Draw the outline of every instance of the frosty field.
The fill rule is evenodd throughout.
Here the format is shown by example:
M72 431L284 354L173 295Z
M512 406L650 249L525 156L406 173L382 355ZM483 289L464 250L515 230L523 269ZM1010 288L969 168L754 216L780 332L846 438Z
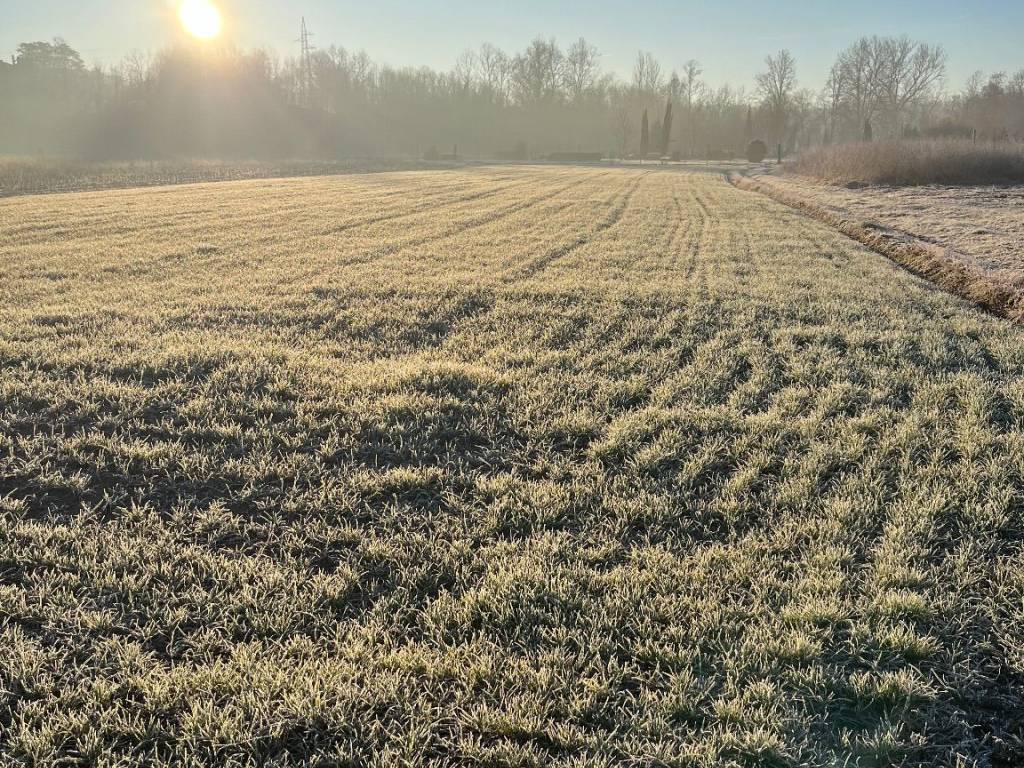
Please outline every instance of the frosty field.
M713 175L635 168L497 168L225 183L0 199L0 765L370 765L747 766L1018 765L1024 762L1024 330L943 292L809 218Z

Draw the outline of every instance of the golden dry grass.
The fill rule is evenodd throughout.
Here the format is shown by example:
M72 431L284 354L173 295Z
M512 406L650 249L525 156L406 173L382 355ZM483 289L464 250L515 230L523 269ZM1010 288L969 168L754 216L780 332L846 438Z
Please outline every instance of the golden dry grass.
M968 185L1024 183L1024 145L1007 142L974 142L970 140L946 139L925 140L915 139L855 143L823 147L806 152L787 165L788 170L835 184L857 182L898 186L938 185Z
M30 765L936 765L1013 765L1023 760L1024 582L1021 491L1024 462L1024 332L936 289L810 219L714 176L639 170L502 169L257 182L15 199L0 203L0 758Z

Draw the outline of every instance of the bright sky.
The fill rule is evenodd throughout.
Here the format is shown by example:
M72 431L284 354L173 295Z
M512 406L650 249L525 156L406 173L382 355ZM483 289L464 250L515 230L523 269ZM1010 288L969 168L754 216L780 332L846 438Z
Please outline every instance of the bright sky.
M354 50L365 49L374 59L397 65L426 65L447 70L462 50L489 41L511 52L523 48L536 35L555 36L564 46L582 34L602 51L604 67L628 77L637 49L651 50L669 71L691 57L703 62L708 82L750 86L766 54L786 47L796 56L801 85L819 89L838 50L863 34L904 34L945 45L950 54L950 87L959 88L974 69L1015 71L1024 68L1024 47L1019 42L1024 23L1024 0L690 0L510 0L506 2L464 0L218 0L226 18L223 37L243 47L267 46L282 56L296 54L301 15L305 15L316 45L338 44ZM0 0L0 56L10 57L19 42L61 36L80 51L88 63L116 61L131 50L155 50L175 40L180 31L176 19L176 0Z

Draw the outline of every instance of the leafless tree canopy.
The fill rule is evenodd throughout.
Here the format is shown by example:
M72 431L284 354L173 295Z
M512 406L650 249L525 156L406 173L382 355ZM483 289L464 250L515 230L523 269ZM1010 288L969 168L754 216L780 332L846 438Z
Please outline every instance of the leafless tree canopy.
M668 70L649 52L639 52L629 81L624 82L602 68L600 51L582 37L564 49L553 39L537 38L517 54L487 44L459 55L450 71L383 65L363 53L329 45L314 52L307 68L294 59L281 60L263 51L171 49L152 54L134 52L113 68L89 67L65 40L24 43L9 63L0 60L0 152L20 154L63 153L99 158L282 158L384 155L417 156L434 147L460 147L464 153L485 157L544 153L562 151L598 151L621 156L639 151L639 122L645 109L651 117L651 133L661 143L668 103L676 106L666 151L686 157L737 156L754 137L796 150L829 141L859 140L867 123L876 138L922 134L1024 139L1024 73L976 75L961 93L944 95L946 55L942 47L901 37L865 37L841 51L821 92L800 88L795 58L786 50L768 57L753 90L705 83L701 64L691 58Z
M516 98L520 103L530 105L553 102L559 96L565 59L564 55L554 40L537 39L531 43L525 52L515 57L513 64L513 81Z
M584 38L579 38L568 50L564 63L563 79L566 93L571 101L577 103L597 85L600 74L600 55L596 47L588 43Z
M642 93L656 93L661 89L663 82L663 77L661 65L651 53L641 51L638 55L634 65L633 78L633 87Z
M792 101L797 82L796 71L796 63L789 51L783 50L774 56L768 56L765 60L766 70L757 75L756 81L759 94L770 117L773 140L783 140L787 121L790 115Z
M909 122L919 122L919 112L936 99L946 68L946 53L942 47L913 41L906 37L894 38L870 37L859 40L840 54L832 69L826 91L834 132L841 137L859 136L865 122L875 122L890 135L898 135Z

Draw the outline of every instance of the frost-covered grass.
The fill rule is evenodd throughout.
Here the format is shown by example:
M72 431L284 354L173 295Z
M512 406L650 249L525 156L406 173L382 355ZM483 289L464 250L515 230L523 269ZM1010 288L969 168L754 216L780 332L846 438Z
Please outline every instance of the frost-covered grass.
M425 166L444 167L442 163L429 163L398 159L354 159L321 162L305 161L286 161L280 162L185 160L118 162L88 162L58 157L0 156L0 198L32 194L42 194L231 181L421 169Z
M1013 765L1023 760L1024 568L1021 491L1024 468L1024 330L975 310L795 212L711 176L644 170L498 169L255 182L16 199L0 202L0 761L38 765L939 765Z

